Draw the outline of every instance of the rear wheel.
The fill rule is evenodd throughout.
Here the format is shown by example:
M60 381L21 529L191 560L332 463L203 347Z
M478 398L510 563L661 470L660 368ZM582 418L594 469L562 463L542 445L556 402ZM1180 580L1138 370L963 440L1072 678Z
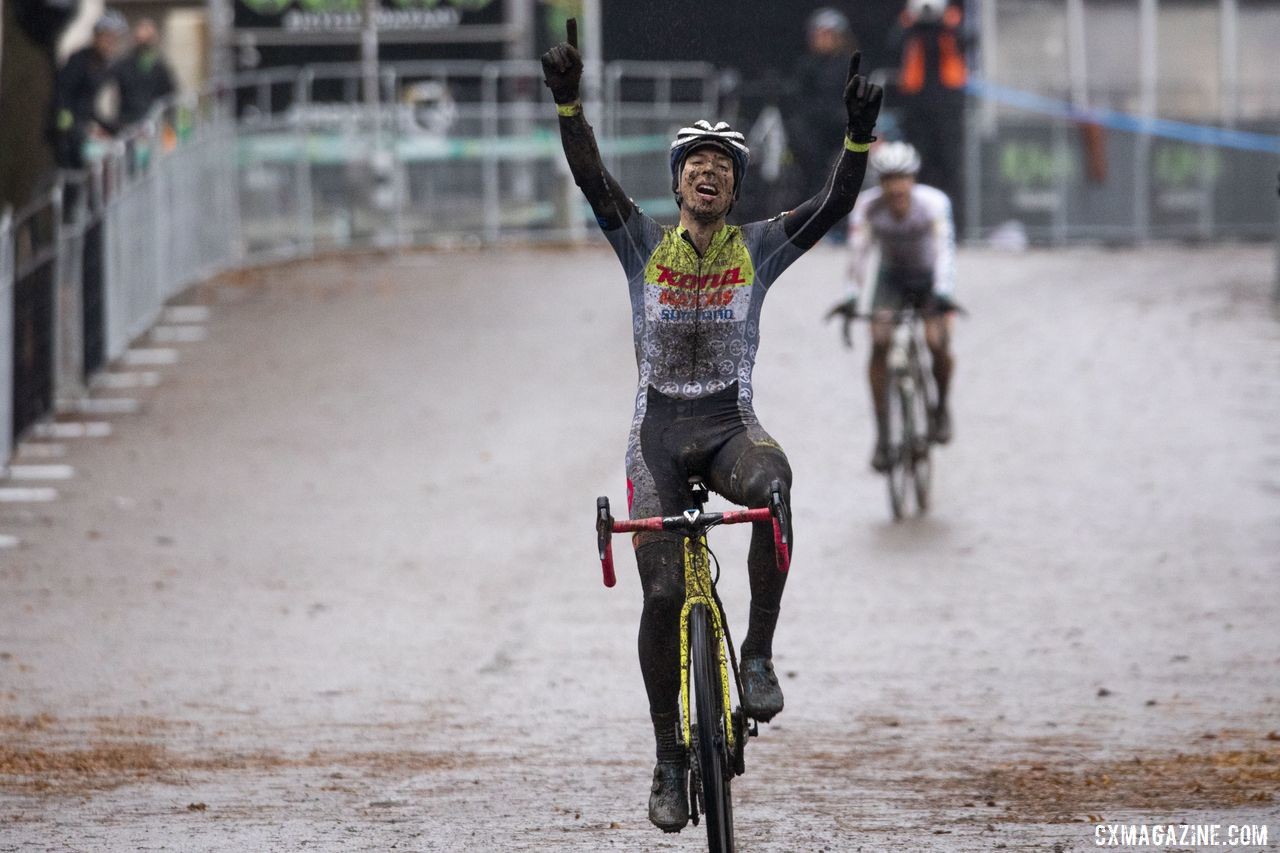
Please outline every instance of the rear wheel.
M723 707L723 687L720 675L719 651L710 616L705 606L695 605L690 612L690 665L692 672L695 726L694 744L701 788L701 796L710 852L715 853L732 853L734 847L730 782L732 772L728 757L728 745Z

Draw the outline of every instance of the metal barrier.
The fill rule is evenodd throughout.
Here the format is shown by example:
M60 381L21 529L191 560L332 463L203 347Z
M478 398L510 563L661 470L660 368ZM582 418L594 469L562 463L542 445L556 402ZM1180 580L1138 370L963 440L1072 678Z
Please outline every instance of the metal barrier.
M6 467L11 456L13 443L12 415L14 368L14 328L13 317L15 269L12 210L6 209L0 213L0 468Z
M63 173L51 191L7 221L0 235L4 296L0 308L0 353L5 385L0 385L0 433L0 467L8 461L13 439L53 409L56 400L82 396L92 374L117 358L155 323L166 301L195 282L235 266L352 247L448 246L583 237L594 222L563 161L555 112L549 108L538 62L430 61L383 67L376 101L365 100L361 66L324 65L247 74L214 83L198 96L173 98L153 110L146 121L92 154L88 171ZM605 67L599 81L586 80L589 116L599 126L601 151L637 201L658 213L674 213L666 178L666 150L674 130L694 117L715 115L719 89L715 69L706 64L619 63Z
M130 344L152 325L169 299L195 282L242 262L236 192L235 133L230 121L213 119L190 127L185 141L174 138L182 121L176 117L193 108L188 104L171 104L172 120L154 121L137 134L114 144L102 166L104 203L102 214L103 355L108 362L120 357Z
M1000 106L972 110L967 173L968 221L966 237L980 240L1008 221L1018 221L1032 241L1057 244L1080 241L1140 242L1152 239L1270 239L1275 233L1277 217L1271 190L1275 182L1276 154L1263 147L1233 147L1184 135L1130 129L1121 116L1106 123ZM1280 133L1280 121L1237 124L1234 134L1251 139L1275 139Z
M573 238L583 235L594 221L569 177L560 148L557 119L548 106L538 62L428 61L385 66L379 79L379 106L371 107L360 98L363 69L355 65L317 65L287 77L274 73L238 78L240 191L249 257L288 256L347 246L448 245ZM610 167L639 202L663 212L674 212L665 178L665 153L673 131L693 115L713 115L718 95L716 71L708 64L614 63L606 67L601 85L586 83L588 116L601 128L600 145Z

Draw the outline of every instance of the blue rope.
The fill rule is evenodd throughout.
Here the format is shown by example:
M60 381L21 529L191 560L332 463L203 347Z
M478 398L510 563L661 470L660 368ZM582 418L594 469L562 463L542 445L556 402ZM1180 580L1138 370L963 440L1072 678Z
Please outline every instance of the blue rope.
M972 77L966 88L971 94L1018 109L1073 121L1094 123L1111 129L1153 135L1186 142L1280 155L1280 136L1231 129L1141 116L1109 109L1077 109L1068 103L1033 93L997 85Z

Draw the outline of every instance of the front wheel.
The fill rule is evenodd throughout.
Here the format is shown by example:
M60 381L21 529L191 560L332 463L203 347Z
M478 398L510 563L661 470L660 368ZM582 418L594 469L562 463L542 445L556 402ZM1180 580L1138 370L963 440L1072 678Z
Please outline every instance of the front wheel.
M930 444L931 404L928 384L923 365L917 359L914 363L913 377L914 393L913 392L912 419L914 426L914 451L911 465L917 511L919 515L928 511L932 470L930 456Z
M693 680L695 729L693 739L701 790L701 798L710 852L715 853L732 853L734 845L730 781L732 774L725 725L719 647L708 611L704 605L696 605L690 611L690 665Z
M888 486L890 507L894 521L900 521L906 513L907 496L910 483L914 445L914 431L912 427L911 392L905 387L907 383L905 378L896 374L891 375L887 390L888 430L886 438L889 446L891 463L886 475Z

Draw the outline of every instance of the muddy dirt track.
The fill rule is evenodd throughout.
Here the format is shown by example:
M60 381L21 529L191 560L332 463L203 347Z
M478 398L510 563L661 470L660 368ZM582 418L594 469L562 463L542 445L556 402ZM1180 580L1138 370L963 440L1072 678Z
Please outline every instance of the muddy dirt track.
M112 418L111 437L62 441L75 474L52 504L0 505L0 530L23 541L0 555L0 850L700 850L700 830L664 837L645 820L652 746L634 646L640 589L624 547L616 590L601 587L591 524L596 495L624 502L622 458L635 382L625 290L613 255L594 249L362 257L303 264L215 280L180 301L211 306L207 340L184 344L156 388L131 392L144 411ZM798 546L775 648L788 709L751 744L735 803L742 850L1093 850L1095 821L1269 823L1272 847L1280 831L1280 326L1267 312L1272 253L1261 246L961 254L961 298L972 312L957 328L956 442L939 454L934 514L912 523L890 524L882 480L867 470L871 428L863 376L866 336L850 356L820 317L838 294L842 255L820 247L785 274L766 302L756 383L758 413L792 458ZM745 535L717 534L725 603L740 635L746 610Z

